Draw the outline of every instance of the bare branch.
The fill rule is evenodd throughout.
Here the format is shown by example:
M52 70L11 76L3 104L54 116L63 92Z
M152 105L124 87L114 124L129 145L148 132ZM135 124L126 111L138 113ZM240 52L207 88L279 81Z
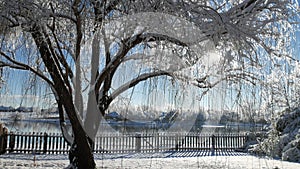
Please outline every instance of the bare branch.
M50 16L55 18L56 17L64 18L69 20L73 22L74 23L76 23L76 19L71 16L65 14L59 13L51 13Z
M37 70L33 68L28 65L17 61L11 58L11 57L0 51L0 54L4 57L13 64L8 64L3 62L1 63L5 66L10 66L8 67L24 70L28 70L33 73L37 75L37 76L41 78L51 86L53 86L54 85L52 81L48 78L39 70Z

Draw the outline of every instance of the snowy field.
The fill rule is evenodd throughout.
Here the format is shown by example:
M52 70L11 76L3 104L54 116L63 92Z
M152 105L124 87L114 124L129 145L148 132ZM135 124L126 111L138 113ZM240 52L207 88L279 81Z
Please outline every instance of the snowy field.
M287 162L265 158L261 158L241 153L216 153L213 157L210 153L192 152L164 152L166 153L132 154L127 154L111 155L107 154L103 155L99 154L95 155L95 157L98 169L106 168L107 169L151 169L165 168L167 169L182 168L186 169L190 168L211 169L277 169L300 169L300 164ZM68 162L67 155L37 155L35 156L31 154L24 155L18 154L6 154L0 156L0 169L15 169L44 168L48 169L59 168L64 168L68 166Z

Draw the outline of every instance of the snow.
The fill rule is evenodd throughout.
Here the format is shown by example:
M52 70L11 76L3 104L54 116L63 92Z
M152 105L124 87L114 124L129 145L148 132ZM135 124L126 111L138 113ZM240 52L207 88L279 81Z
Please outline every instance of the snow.
M300 108L291 111L287 110L283 112L277 117L275 118L276 120L272 122L272 128L268 133L268 137L264 139L261 143L254 147L253 151L256 153L264 153L270 156L282 158L280 159L295 162L300 162Z
M220 169L224 168L229 169L273 169L277 168L284 169L296 169L300 168L300 163L295 163L271 159L269 158L252 156L247 154L234 152L217 152L213 155L209 152L200 152L195 151L193 152L174 152L152 153L142 154L144 153L118 154L95 154L96 163L98 168L155 168L153 169L160 168L193 168L210 169L216 168ZM8 169L44 168L62 168L67 167L69 163L67 155L38 155L34 156L33 154L5 154L0 156L0 168Z

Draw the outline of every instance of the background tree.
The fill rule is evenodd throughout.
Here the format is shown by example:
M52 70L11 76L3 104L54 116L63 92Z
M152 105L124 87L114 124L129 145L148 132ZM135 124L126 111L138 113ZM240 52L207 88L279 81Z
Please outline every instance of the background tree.
M258 51L262 50L271 56L281 56L287 53L282 52L274 45L273 41L283 41L282 45L288 45L287 40L291 32L281 30L288 27L297 7L297 2L292 0L268 0L264 1L256 0L223 1L207 0L192 1L172 0L149 0L134 1L112 0L108 1L94 0L27 1L4 0L0 1L1 40L0 53L1 57L0 66L28 71L34 74L45 82L52 90L59 109L61 126L64 136L72 146L70 158L72 166L82 168L95 168L92 152L92 145L102 116L113 101L124 92L144 81L159 77L166 77L171 81L185 81L200 88L209 89L224 81L236 82L242 79L248 83L254 83L258 78L251 68L262 66L259 61L260 57ZM125 64L131 64L132 59L143 65L138 73L129 77L115 88L114 79L121 67ZM72 127L72 133L68 132L65 123L65 115L69 117ZM167 34L154 28L162 28L161 24L168 30ZM91 63L89 68L84 62L88 55L87 51L91 51L87 62ZM88 44L90 50L84 50L84 44ZM84 99L83 94L88 91L88 97ZM152 22L140 22L143 18ZM179 34L175 29L180 29L183 34ZM206 51L214 51L209 55ZM194 32L198 33L190 38ZM84 100L88 100L85 107ZM174 27L169 27L171 22ZM158 21L153 20L156 16ZM89 90L85 91L87 85ZM212 57L215 61L211 62ZM184 36L183 40L180 36Z

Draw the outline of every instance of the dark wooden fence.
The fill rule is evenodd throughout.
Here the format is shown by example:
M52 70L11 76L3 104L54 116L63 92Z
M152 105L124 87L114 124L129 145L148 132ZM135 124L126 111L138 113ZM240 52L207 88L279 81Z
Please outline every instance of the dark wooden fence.
M141 152L152 152L175 151L234 151L242 148L247 139L247 135L243 134L220 134L216 135L208 134L186 133L155 133L149 134L145 133L137 134L128 134L108 133L97 136L95 140L94 151L96 153L118 153ZM58 154L67 153L70 147L64 139L61 134L33 133L3 133L0 137L0 150L4 153L8 152L46 154Z
M70 147L64 139L60 134L35 133L34 133L10 133L6 135L7 145L6 150L7 152L28 153L33 153L56 154L67 153Z

